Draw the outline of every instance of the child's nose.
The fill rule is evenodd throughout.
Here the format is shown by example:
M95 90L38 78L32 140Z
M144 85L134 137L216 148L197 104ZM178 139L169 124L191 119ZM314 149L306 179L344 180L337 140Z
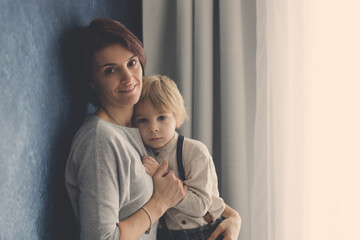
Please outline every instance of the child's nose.
M160 130L159 129L157 125L156 124L152 124L150 127L150 131L152 132L156 132Z

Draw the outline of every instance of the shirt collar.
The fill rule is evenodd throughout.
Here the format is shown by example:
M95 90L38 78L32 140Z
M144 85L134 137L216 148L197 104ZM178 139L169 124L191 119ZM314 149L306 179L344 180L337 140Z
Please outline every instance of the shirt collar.
M168 154L175 150L177 146L177 142L178 136L179 135L176 131L175 134L173 138L166 144L162 147L157 149L152 149L155 156L158 157L161 155ZM159 156L156 156L157 155Z

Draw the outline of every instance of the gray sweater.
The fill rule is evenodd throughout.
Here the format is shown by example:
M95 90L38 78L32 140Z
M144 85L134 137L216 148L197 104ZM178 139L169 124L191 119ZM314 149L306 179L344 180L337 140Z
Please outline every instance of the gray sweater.
M79 223L80 231L80 238L88 240L110 239L119 240L119 230L116 223L128 217L134 213L150 199L153 191L153 185L152 178L146 174L145 169L141 162L141 157L146 155L146 151L142 143L140 134L138 129L119 126L103 120L95 116L91 115L85 121L74 137L67 163L65 175L65 183L74 211ZM156 235L157 221L152 227L153 231L148 235L144 235L139 239L156 239Z

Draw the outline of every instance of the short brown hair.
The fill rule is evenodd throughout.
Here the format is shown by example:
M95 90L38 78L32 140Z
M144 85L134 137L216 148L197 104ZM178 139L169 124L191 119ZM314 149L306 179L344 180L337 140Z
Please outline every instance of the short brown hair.
M160 75L148 75L143 77L143 86L140 98L134 109L136 108L138 104L142 102L143 100L148 99L157 110L168 112L172 112L174 115L177 122L178 128L183 124L184 120L188 118L184 104L184 101L175 82L166 76Z
M85 46L84 53L84 60L85 74L87 94L86 94L89 102L98 107L99 105L98 99L94 91L93 91L87 86L93 79L92 72L92 68L93 56L95 52L100 50L112 44L116 44L117 43L122 45L136 56L137 56L144 72L144 69L146 65L146 57L144 49L141 42L139 40L131 31L122 24L120 22L106 18L97 18L91 22L88 26L84 28L84 42Z

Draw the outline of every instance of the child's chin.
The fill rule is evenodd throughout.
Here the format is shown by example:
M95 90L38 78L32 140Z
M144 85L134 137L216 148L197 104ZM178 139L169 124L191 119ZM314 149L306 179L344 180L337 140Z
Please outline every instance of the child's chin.
M152 143L147 145L154 149L158 149L164 146L162 145L164 144L159 144L161 143L157 144Z

